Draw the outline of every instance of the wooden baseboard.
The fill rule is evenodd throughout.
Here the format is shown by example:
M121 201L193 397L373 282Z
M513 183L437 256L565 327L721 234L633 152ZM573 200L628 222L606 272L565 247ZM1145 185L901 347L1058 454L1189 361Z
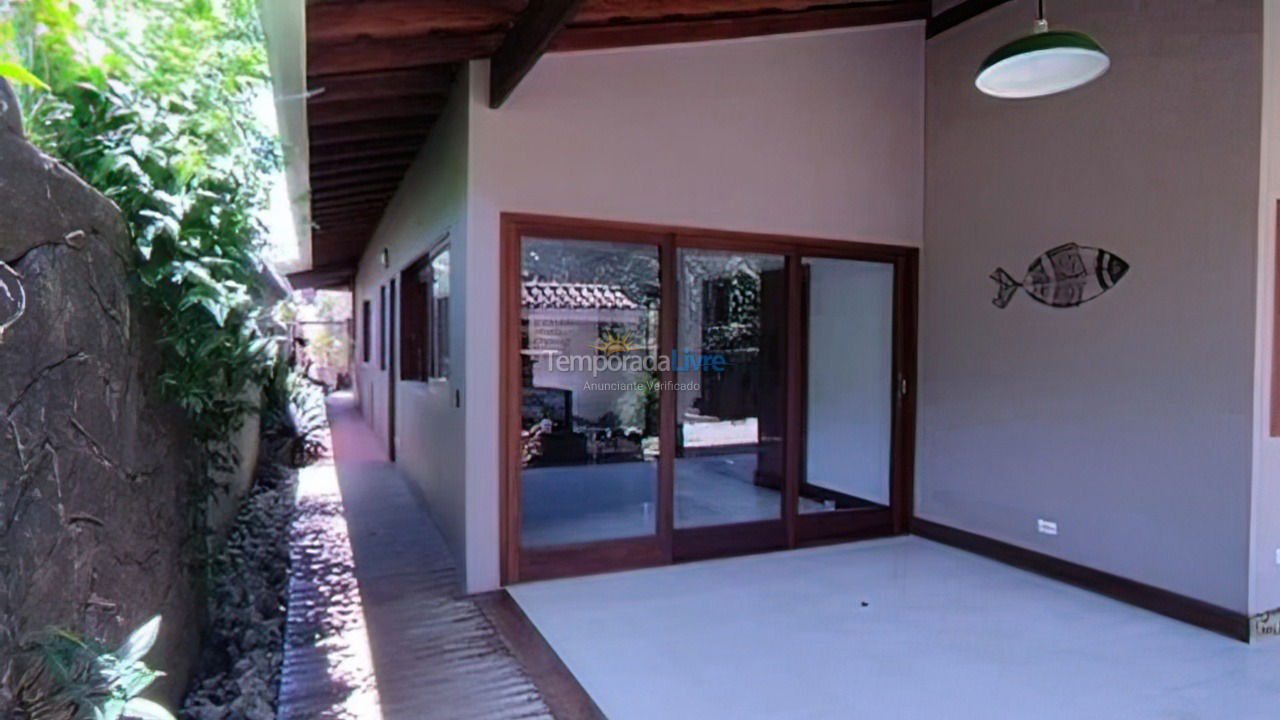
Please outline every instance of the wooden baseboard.
M1245 614L1236 612L1196 599L973 533L916 517L911 522L911 532L916 535L980 555L1106 596L1247 643L1250 637L1250 618Z
M535 685L554 716L558 720L605 720L605 716L528 617L505 589L472 596Z

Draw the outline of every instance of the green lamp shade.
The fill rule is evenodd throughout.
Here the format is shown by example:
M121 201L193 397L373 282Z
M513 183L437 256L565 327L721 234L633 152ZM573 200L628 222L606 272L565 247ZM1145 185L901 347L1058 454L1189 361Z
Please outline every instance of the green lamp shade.
M1026 36L998 48L982 63L975 82L977 88L984 93L998 98L1019 99L1046 96L1066 91L1088 83L1106 73L1110 66L1110 59L1101 46L1087 34L1071 31L1045 31Z

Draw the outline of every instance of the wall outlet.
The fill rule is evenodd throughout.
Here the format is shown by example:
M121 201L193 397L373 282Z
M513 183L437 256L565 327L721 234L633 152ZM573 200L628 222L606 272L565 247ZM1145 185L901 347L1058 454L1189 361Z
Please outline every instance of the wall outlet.
M1058 533L1058 527L1056 522L1043 519L1037 519L1037 528L1039 533L1043 534L1056 536Z
M1275 561L1277 565L1280 565L1280 548L1275 549Z

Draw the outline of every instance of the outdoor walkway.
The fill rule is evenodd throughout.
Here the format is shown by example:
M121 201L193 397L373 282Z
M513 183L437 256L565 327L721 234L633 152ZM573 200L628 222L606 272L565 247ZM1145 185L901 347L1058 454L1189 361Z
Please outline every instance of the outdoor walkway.
M349 627L367 627L368 648L376 678L376 698L366 692L337 714L296 714L291 717L426 720L552 718L538 691L475 602L462 595L453 560L438 530L402 475L387 458L382 443L366 426L349 394L332 396L329 407L337 476L362 607L363 623L348 622ZM289 718L283 701L307 697L307 683L291 682L289 667L306 668L308 662L291 663L287 653L281 719ZM332 683L325 684L323 674L310 673L313 695L333 695ZM347 651L348 656L359 655L359 646Z

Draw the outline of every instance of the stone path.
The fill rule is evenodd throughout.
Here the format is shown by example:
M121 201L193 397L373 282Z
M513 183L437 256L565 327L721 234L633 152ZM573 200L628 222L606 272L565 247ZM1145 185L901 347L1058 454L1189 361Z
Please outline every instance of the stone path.
M439 531L358 413L350 396L338 395L330 400L329 412L332 428L338 495L318 483L315 533L301 533L297 568L309 574L294 581L299 600L297 621L292 605L279 719L493 720L553 717L533 684L476 603L461 593L454 563ZM345 519L351 557L347 560L333 524L319 518L336 519L339 502ZM366 683L368 663L361 658L363 637L377 682Z

